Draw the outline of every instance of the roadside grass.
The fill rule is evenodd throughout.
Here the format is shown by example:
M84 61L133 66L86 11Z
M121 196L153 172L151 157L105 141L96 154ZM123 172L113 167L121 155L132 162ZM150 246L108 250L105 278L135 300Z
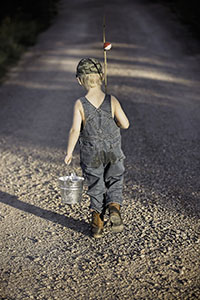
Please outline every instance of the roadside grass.
M0 27L0 79L4 76L9 66L15 64L27 47L32 45L36 42L37 36L39 32L39 27L35 21L24 22L17 19L13 20L7 16L3 21Z
M28 12L20 13L16 12L15 16L6 16L1 19L0 24L0 84L5 78L5 76L10 67L16 64L19 59L29 46L31 46L35 44L37 40L38 34L48 28L52 22L54 17L57 13L57 8L58 0L52 0L48 8L43 8L42 6L43 11L38 11L38 15L33 17Z

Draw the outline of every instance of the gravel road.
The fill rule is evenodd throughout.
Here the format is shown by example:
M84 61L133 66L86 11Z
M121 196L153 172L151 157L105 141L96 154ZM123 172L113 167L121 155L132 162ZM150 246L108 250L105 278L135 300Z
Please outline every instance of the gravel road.
M0 241L1 245L0 262L0 300L58 299L102 300L173 299L200 299L199 243L200 189L200 47L180 24L167 8L150 1L129 0L119 1L78 0L66 1L60 2L60 12L52 26L39 37L37 44L24 55L16 67L11 70L0 88L0 179L0 216L1 228ZM82 57L92 56L102 59L102 21L104 8L107 16L107 40L113 43L113 48L108 54L108 80L109 92L118 97L130 120L131 126L127 131L123 131L123 148L126 155L126 171L124 189L124 205L122 210L125 226L124 233L113 234L107 222L102 240L94 240L90 235L89 198L84 193L81 205L65 206L61 202L57 181L59 176L66 175L69 171L64 163L68 132L71 124L74 101L84 93L75 80L75 67ZM78 174L81 174L77 148L75 154L74 166Z

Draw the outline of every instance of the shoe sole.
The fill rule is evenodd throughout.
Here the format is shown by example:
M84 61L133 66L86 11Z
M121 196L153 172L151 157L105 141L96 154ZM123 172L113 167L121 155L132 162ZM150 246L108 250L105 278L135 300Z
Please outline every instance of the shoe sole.
M93 234L93 238L97 239L102 237L102 234L97 235Z
M117 233L118 232L122 232L124 228L124 226L121 219L119 215L115 214L111 214L110 218L111 226L112 231Z
M92 233L91 231L92 235L92 237L97 238L101 238L103 234L103 229L102 231L100 230L96 232L94 230L94 233L92 229Z
M111 230L115 233L119 233L123 231L124 227L124 225L122 224L118 226L114 225L111 226Z

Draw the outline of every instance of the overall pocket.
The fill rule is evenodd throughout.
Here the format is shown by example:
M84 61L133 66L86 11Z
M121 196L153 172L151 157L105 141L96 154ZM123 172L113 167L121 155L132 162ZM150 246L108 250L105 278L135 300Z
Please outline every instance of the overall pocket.
M101 163L99 155L97 150L96 147L89 142L85 142L81 141L80 144L80 162L89 167L95 167L93 168L99 167Z
M125 156L121 148L121 142L117 142L117 143L112 144L110 150L110 162L113 163L117 162L117 161L125 159Z

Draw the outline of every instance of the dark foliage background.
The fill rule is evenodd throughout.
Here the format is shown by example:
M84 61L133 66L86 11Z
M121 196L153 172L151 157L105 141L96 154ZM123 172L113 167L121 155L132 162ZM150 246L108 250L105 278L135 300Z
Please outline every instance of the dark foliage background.
M49 26L57 12L57 7L59 0L2 0L0 3L0 77L4 75L8 66L12 64L19 58L21 54L27 46L33 45L36 41L37 36L39 32L40 32Z
M43 28L48 25L51 19L55 14L57 10L57 8L56 10L58 0L7 0L5 1L1 1L0 4L0 21L2 21L5 17L16 18L21 20L28 21L34 20L39 22L38 23L40 24L41 28Z
M200 37L200 8L199 1L197 0L153 0L153 1L158 3L162 3L170 7L171 9L177 16L181 21L187 25L189 30L194 33L197 37Z

